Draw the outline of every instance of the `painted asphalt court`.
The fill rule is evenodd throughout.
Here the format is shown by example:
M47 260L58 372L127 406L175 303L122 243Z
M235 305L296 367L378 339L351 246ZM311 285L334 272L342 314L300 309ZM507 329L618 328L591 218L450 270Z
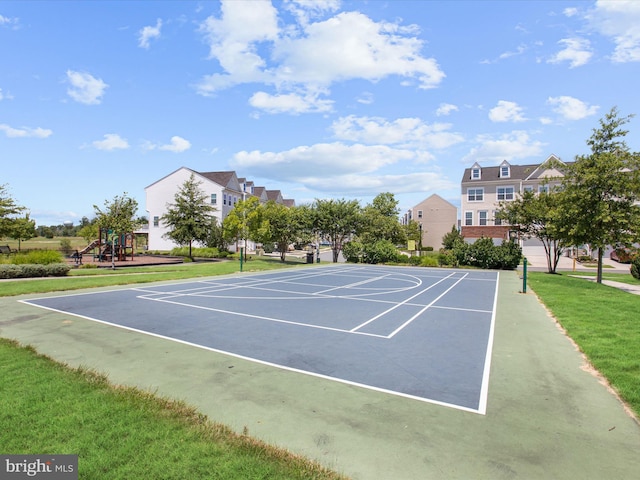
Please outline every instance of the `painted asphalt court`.
M258 274L232 276L180 283L23 300L28 304L230 355L268 365L480 414L486 411L488 385L499 274L495 272L378 267L341 265L307 270L283 270Z

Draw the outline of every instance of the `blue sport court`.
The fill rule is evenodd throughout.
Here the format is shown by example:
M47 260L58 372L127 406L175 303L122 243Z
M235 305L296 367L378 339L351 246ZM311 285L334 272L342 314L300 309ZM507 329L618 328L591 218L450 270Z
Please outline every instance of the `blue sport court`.
M25 300L24 303L246 359L275 367L423 401L483 414L486 410L499 272L486 271L334 264L330 266L318 266L216 277L169 284L152 284L127 288Z

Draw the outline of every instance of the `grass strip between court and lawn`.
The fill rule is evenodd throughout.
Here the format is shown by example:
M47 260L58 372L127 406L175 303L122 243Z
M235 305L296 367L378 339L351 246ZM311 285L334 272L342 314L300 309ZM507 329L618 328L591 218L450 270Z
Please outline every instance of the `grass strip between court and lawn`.
M608 382L635 414L636 418L640 417L640 296L624 292L615 288L578 278L573 278L567 273L553 275L545 273L534 272L529 275L529 285L585 355L590 363L606 378ZM606 279L631 283L628 279L635 280L630 275L610 274Z
M268 445L247 435L235 433L225 426L214 423L184 403L162 398L131 387L114 387L104 376L85 369L71 369L12 341L0 339L0 450L4 454L23 454L27 452L69 454L79 454L79 478L141 479L266 479L342 479L346 478L302 457Z
M223 261L221 262L202 262L141 267L124 267L113 270L105 268L95 269L75 269L70 271L68 276L62 277L52 277L29 279L19 279L7 281L0 281L0 296L12 296L25 294L75 290L85 288L103 287L163 281L169 281L193 278L240 273L239 261ZM278 258L265 257L258 259L254 258L244 263L243 272L256 272L289 267L302 266L301 261L292 259L282 263Z

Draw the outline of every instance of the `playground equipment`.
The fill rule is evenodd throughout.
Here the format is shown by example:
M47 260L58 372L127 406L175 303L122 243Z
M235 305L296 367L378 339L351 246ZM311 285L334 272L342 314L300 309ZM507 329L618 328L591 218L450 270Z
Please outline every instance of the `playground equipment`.
M100 262L112 260L125 261L129 256L133 261L135 246L134 236L133 233L126 233L122 234L114 233L112 229L101 228L99 237L78 253L84 254L96 249L98 253L94 253L94 259Z

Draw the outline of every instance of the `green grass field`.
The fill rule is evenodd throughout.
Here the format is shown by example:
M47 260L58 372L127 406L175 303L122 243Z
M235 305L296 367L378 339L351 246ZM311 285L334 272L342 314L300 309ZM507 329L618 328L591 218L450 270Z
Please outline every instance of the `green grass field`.
M549 309L592 364L607 380L634 412L640 418L640 296L624 292L615 288L578 278L571 277L567 274L556 275L535 272L530 274L528 284ZM639 284L630 274L607 274L605 278L626 283Z

